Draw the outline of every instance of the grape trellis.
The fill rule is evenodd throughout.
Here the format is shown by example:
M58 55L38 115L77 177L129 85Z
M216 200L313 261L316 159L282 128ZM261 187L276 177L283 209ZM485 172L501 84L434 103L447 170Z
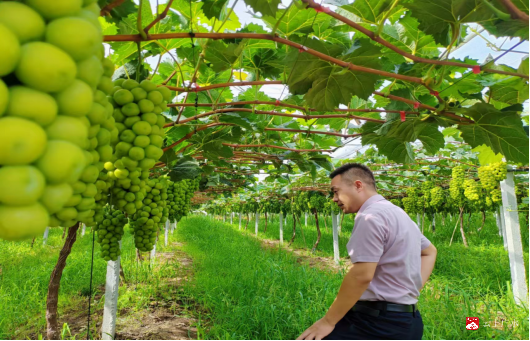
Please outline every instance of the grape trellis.
M523 105L528 99L529 62L527 54L516 68L503 64L503 60L528 40L528 4L520 0L326 0L167 0L163 3L145 0L30 0L14 1L0 0L0 238L17 241L44 233L45 245L50 227L63 227L67 238L50 278L46 315L49 339L60 338L57 314L60 280L81 223L91 228L102 258L109 262L108 303L102 337L114 337L122 235L128 230L133 234L139 261L143 252L155 253L161 227L167 230L192 211L205 209L215 216L238 213L240 230L245 217L245 231L254 214L256 236L262 214L266 233L269 220L279 217L281 242L286 217L292 217L293 231L290 242L305 235L301 216L315 220L318 236L311 249L318 250L322 225L327 229L327 218L331 216L336 260L342 219L337 208L328 198L327 176L338 163L330 156L354 141L360 141L364 152L348 159L372 165L380 191L415 218L423 232L426 218L434 232L434 215L457 215L463 244L467 246L464 217L472 212L490 212L506 218L506 226L498 224L512 256L518 229L517 207L528 208L527 178L529 153L528 114ZM510 39L510 46L493 59L454 58L455 52L483 33ZM235 10L239 3L252 12L253 20L246 20ZM258 183L256 174L267 178Z

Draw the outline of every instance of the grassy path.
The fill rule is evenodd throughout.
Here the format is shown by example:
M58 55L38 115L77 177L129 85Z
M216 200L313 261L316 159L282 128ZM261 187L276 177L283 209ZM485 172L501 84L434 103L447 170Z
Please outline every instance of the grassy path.
M300 265L289 251L264 248L261 241L253 236L253 230L239 231L236 224L232 225L202 217L186 219L180 226L179 237L186 243L185 251L195 260L194 286L189 288L191 296L201 297L200 304L209 311L210 323L204 337L210 339L291 339L296 337L303 329L322 316L335 296L342 278L341 274ZM468 233L471 245L481 239L483 244L466 249L457 243L449 246L442 243L447 227L440 226L437 235L428 236L438 245L439 259L432 278L422 293L419 302L425 325L424 339L528 339L528 309L515 306L512 302L506 282L510 279L507 257L502 245L495 245L495 230L491 233L491 225L479 236ZM465 316L479 317L481 322L490 322L490 326L471 332L465 330ZM329 254L331 246L324 239L319 256ZM304 229L306 241L309 245L314 229L310 226ZM267 234L262 233L260 237L276 234L275 223L269 223ZM260 222L260 232L265 227Z

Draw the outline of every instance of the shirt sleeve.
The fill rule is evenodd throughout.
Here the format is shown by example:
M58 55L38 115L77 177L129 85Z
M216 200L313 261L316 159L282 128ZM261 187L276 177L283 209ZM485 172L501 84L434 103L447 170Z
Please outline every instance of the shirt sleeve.
M423 250L428 247L431 243L422 233L421 235L421 250Z
M380 218L372 214L362 215L358 216L355 222L355 228L347 245L347 250L352 262L352 263L361 262L379 262L384 250L385 245L387 240L388 232Z

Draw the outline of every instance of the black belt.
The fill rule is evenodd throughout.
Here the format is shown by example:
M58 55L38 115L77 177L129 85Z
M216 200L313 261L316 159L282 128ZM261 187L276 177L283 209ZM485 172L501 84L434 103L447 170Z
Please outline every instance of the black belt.
M412 313L415 318L415 313L418 309L416 304L412 304L408 305L391 303L383 301L358 301L351 310L355 312L359 312L367 314L375 317L379 316L380 312L383 311Z

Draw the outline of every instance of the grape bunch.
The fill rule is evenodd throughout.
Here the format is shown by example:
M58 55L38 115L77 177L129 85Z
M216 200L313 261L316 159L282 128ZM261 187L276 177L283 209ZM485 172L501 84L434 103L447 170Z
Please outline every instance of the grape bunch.
M168 199L169 219L173 222L178 221L189 213L191 206L191 199L193 198L194 194L199 188L199 182L200 178L197 178L193 180L184 180L173 183L173 187L168 196L169 200Z
M430 191L430 196L431 200L429 204L430 206L436 210L440 209L444 201L444 192L442 188L438 186L434 186Z
M167 219L168 211L166 205L166 201L168 197L167 192L167 180L164 178L154 179L148 180L145 187L148 193L143 201L143 206L133 215L131 219L135 240L135 245L137 249L143 252L151 250L156 241L156 237L159 225L165 223L165 216Z
M467 199L471 201L478 201L480 197L480 193L481 189L480 186L475 180L471 179L466 179L463 184L464 190L464 194Z
M431 181L424 181L421 185L421 191L423 195L423 203L426 208L427 208L430 206L431 198L431 189L434 188L434 183Z
M402 202L401 200L396 198L397 199L390 199L390 202L396 206L397 206L402 208Z
M107 206L107 210L103 216L103 220L96 225L97 241L101 246L101 257L107 261L111 260L116 261L118 256L121 255L119 243L124 233L124 227L128 221L124 214L120 211L111 209Z
M506 178L507 170L506 163L502 162L494 163L485 166L479 167L478 172L479 177L483 187L488 195L489 193L490 200L494 203L500 202L502 199L501 192L499 188L499 183Z
M423 208L423 203L421 198L419 195L419 190L413 187L408 187L406 191L407 195L407 197L403 198L402 201L403 207L406 213L412 214L420 212Z
M101 29L98 18L100 9L94 0L60 1L26 0L22 2L0 1L0 108L0 238L11 240L20 240L42 233L47 226L70 226L79 221L90 221L93 214L94 198L98 188L87 184L94 184L99 172L97 168L100 157L97 142L98 129L91 124L95 114L106 118L111 108L110 104L104 104L105 96L97 89L110 90L107 77L115 68L105 60ZM104 150L108 156L109 149Z
M132 215L142 208L142 201L145 194L141 184L149 175L149 171L163 154L162 148L163 143L165 118L162 113L167 107L167 101L171 99L171 91L165 87L158 87L147 79L139 83L131 79L119 79L114 82L114 87L112 91L112 99L115 108L113 114L119 134L119 141L116 145L113 161L114 169L111 176L117 179L116 185L119 190L115 193L120 201L119 208Z
M452 178L455 183L456 186L460 187L463 185L465 176L465 172L463 167L461 166L455 166L452 170Z

